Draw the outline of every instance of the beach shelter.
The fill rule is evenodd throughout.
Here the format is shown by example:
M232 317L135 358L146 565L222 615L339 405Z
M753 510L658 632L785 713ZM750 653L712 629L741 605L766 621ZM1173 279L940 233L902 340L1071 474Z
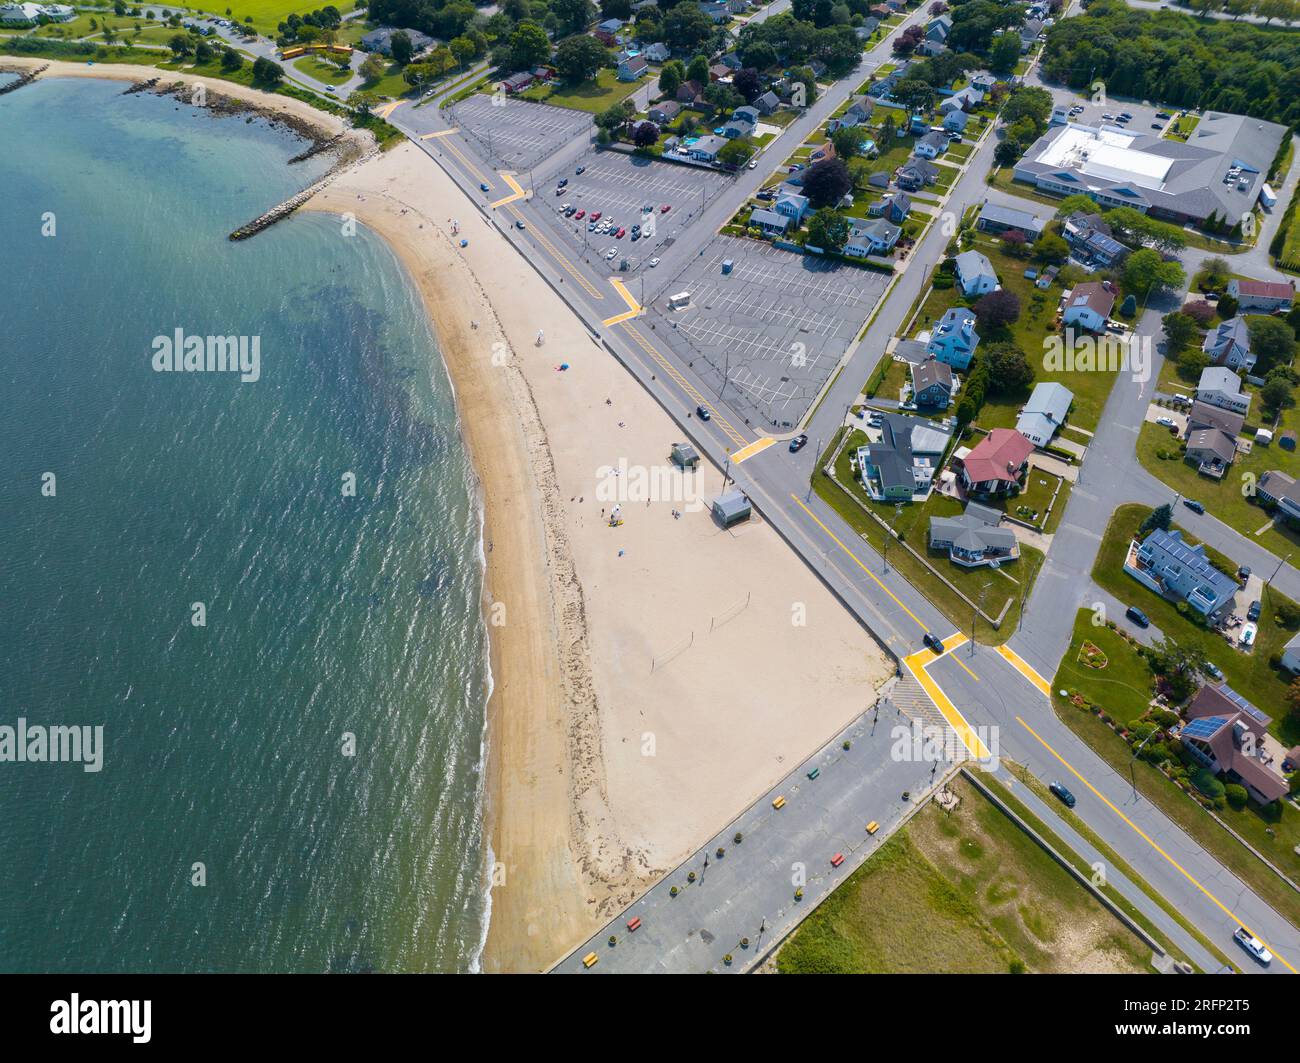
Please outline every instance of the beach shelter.
M694 467L700 463L700 457L694 447L685 443L673 443L671 450L671 460L683 469Z
M714 516L725 529L750 518L752 509L749 499L740 490L734 490L718 497L712 502L712 511Z

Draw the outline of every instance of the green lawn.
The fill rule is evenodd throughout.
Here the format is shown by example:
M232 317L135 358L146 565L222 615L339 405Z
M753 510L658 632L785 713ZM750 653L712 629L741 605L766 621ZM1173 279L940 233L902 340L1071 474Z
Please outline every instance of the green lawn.
M1126 604L1137 605L1165 635L1184 645L1197 645L1223 673L1226 681L1238 692L1274 718L1270 729L1287 748L1300 742L1300 726L1280 711L1291 676L1268 665L1271 654L1279 653L1294 632L1275 622L1276 605L1290 600L1272 589L1265 589L1254 653L1241 653L1216 634L1183 617L1171 603L1122 571L1127 548L1151 508L1133 503L1119 507L1111 517L1093 569L1094 580ZM1211 559L1232 568L1233 561L1208 550ZM1197 540L1183 531L1184 539L1194 546Z
M207 12L243 23L246 16L251 16L255 27L264 33L274 33L278 24L291 13L304 14L313 9L314 5L293 0L232 0L228 3L221 0L197 0L189 5L198 10ZM341 13L346 14L352 5L337 4ZM226 15L228 6L232 14Z
M1054 973L1149 971L1150 948L1116 919L1010 819L960 776L950 786L961 802L948 814L931 802L815 910L777 954L780 973L1004 973L1011 971Z
M643 85L644 81L626 82L619 81L615 70L604 68L599 71L596 80L576 86L563 85L556 83L535 85L519 94L520 98L598 114L624 99Z
M1275 263L1279 268L1294 272L1300 272L1300 188L1287 206L1277 237L1272 245L1275 252Z
M406 95L413 91L411 86L404 80L402 67L396 63L390 63L381 77L363 82L360 87L361 91L371 92L379 96L395 98Z
M1196 115L1186 115L1171 123L1162 135L1165 138L1186 141L1199 123L1200 118Z
M1057 716L1121 776L1135 779L1139 791L1280 911L1300 926L1300 896L1216 823L1200 804L1179 789L1160 769L1143 758L1133 761L1131 746L1088 707L1098 705L1107 716L1125 726L1137 721L1147 712L1153 691L1153 675L1134 645L1108 626L1094 626L1092 611L1083 608L1077 615L1073 637L1052 684L1055 692L1066 690L1087 700L1083 706L1054 692L1053 702ZM1300 858L1293 850L1300 841L1300 813L1284 804L1280 820L1266 819L1252 802L1239 811L1227 805L1215 814L1291 878L1300 877ZM1088 643L1103 651L1097 667L1086 664L1080 649Z
M863 432L855 430L836 465L836 475L853 497L849 497L821 471L824 461L820 461L812 482L819 495L879 553L884 551L886 532L853 501L857 498L901 533L907 543L926 556L930 564L965 595L975 601L984 594L984 612L995 618L1007 606L1000 629L995 629L982 618L977 623L975 638L981 643L996 645L1006 641L1015 630L1021 602L1042 564L1044 556L1038 549L1022 545L1020 558L995 570L988 568L967 569L952 563L944 553L927 550L929 516L951 516L963 511L958 501L935 493L923 504L909 503L895 516L895 505L873 502L853 476L848 463L857 446L867 442ZM898 543L892 540L887 555L888 566L900 572L940 610L958 630L969 633L972 616L972 608Z
M293 61L293 66L306 75L327 84L340 85L349 80L352 76L350 70L342 70L333 63L325 61L315 56L306 56Z

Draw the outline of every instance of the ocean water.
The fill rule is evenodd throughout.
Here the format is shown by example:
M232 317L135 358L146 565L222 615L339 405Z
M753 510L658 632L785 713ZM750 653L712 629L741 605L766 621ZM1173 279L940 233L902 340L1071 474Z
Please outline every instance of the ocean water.
M303 141L260 120L225 118L146 93L124 96L121 82L44 80L0 98L0 570L0 725L103 726L103 769L87 773L79 763L0 763L0 971L377 971L474 969L485 933L483 798L484 707L490 682L481 609L482 543L471 469L457 432L452 392L415 290L388 247L365 228L348 235L336 217L302 213L241 244L225 236L325 170L326 159L288 166ZM235 372L155 372L154 338L184 334L257 338L261 378L244 383Z

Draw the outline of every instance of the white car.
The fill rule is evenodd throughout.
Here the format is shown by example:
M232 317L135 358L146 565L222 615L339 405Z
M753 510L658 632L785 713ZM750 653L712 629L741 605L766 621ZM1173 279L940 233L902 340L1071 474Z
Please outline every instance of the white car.
M1156 419L1155 424L1168 428L1172 428L1176 427L1176 423L1172 418L1162 416L1157 418Z
M757 167L757 160L751 160L746 167L751 170L758 168Z
M648 266L652 268L657 267L661 260L658 256L651 258L648 262Z
M617 248L612 247L607 250L604 256L606 260L611 260L615 258L618 253Z
M1234 939L1255 959L1263 966L1267 966L1271 963L1272 955L1265 947L1261 941L1253 936L1243 927L1239 927L1234 933Z

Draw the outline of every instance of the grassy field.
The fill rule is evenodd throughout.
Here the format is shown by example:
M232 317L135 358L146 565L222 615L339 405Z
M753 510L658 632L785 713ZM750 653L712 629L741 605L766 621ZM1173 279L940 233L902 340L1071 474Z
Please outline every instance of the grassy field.
M1122 570L1127 548L1151 508L1136 503L1118 507L1109 523L1092 573L1095 581L1125 603L1138 606L1164 634L1182 645L1197 645L1222 672L1228 684L1267 713L1275 717L1270 729L1287 748L1300 742L1300 726L1280 712L1290 677L1283 671L1272 669L1268 663L1271 654L1279 652L1294 632L1279 625L1275 618L1276 605L1289 600L1271 589L1265 589L1254 654L1244 654L1228 644L1222 637L1180 616L1175 605L1136 581ZM1185 540L1195 545L1196 540L1184 531Z
M957 778L950 787L961 801L951 814L931 803L839 888L798 929L777 955L780 973L988 973L1141 972L1149 970L1150 949L1113 916L1018 827L965 780Z
M1033 263L1007 255L1000 241L980 233L968 246L988 256L1003 288L1019 297L1021 310L1019 319L999 334L980 327L981 343L1009 340L1021 348L1035 371L1035 383L1056 381L1070 389L1075 396L1068 422L1091 431L1096 429L1103 408L1118 375L1114 372L1049 370L1044 367L1046 339L1053 334L1056 306L1063 292L1059 282L1043 291L1022 274ZM1032 388L1006 395L989 395L977 419L979 428L1014 427ZM948 289L932 289L924 301L913 328L914 333L927 329L951 307L972 305L977 300L965 298L955 284Z
M624 99L642 86L643 81L623 82L618 80L616 71L606 68L600 70L594 82L586 82L577 86L554 84L536 84L518 95L520 98L598 114Z
M836 475L853 495L852 499L821 471L822 460L812 482L819 495L838 512L843 519L878 552L883 552L886 534L879 524L867 516L853 498L860 500L903 535L907 543L926 556L931 565L966 596L977 601L984 594L984 612L996 618L1005 606L1007 611L998 630L981 618L976 627L976 640L993 646L1005 642L1015 630L1022 600L1042 564L1045 555L1033 547L1022 545L1020 559L995 570L985 567L972 570L953 564L944 553L927 550L929 516L952 516L963 511L959 501L935 493L923 504L907 503L896 517L894 505L873 502L854 478L848 462L856 447L868 441L864 433L856 431L837 462ZM972 608L897 542L891 542L887 557L889 566L901 573L939 609L958 630L969 633L972 616Z
M321 5L290 0L232 0L228 3L222 0L198 0L189 5L197 10L232 19L241 23L250 15L253 20L253 25L264 33L273 33L279 23L292 13L304 14ZM352 4L335 4L344 15L352 8Z
M335 64L314 56L306 56L293 61L293 66L306 75L327 84L340 85L349 80L352 75L350 70L342 70Z

